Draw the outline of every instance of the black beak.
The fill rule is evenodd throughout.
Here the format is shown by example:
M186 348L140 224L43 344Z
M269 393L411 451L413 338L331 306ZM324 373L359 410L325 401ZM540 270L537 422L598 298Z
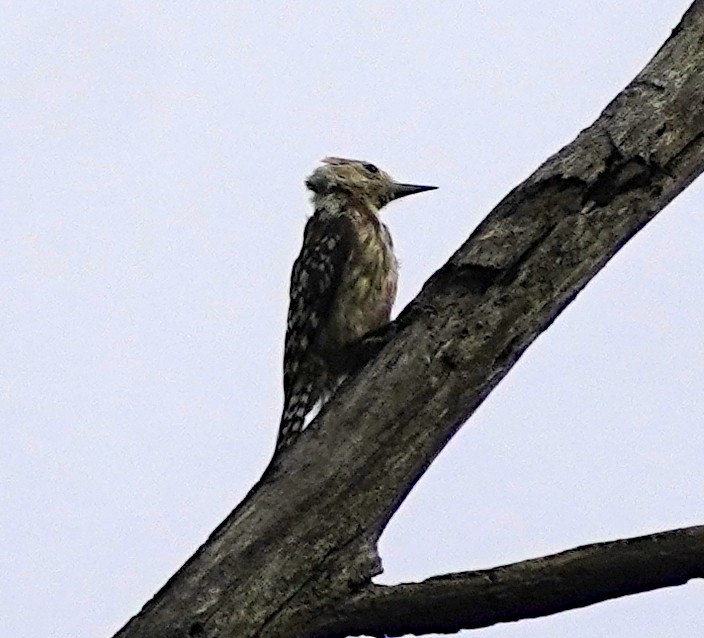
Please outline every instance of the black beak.
M429 186L408 184L394 183L393 190L393 199L398 199L410 195L426 191L437 189L439 187L433 186Z

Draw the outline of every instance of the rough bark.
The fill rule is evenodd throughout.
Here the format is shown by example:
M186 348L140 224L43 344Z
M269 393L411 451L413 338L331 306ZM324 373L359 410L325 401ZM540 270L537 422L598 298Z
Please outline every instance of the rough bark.
M351 597L338 611L342 632L337 632L334 621L320 628L319 635L329 638L342 638L351 634L379 637L441 632L448 633L556 613L623 596L686 583L689 579L704 577L704 527L700 526L641 537L591 545L544 557L486 570L457 573L431 578L423 582L389 586L369 586Z
M151 601L117 634L120 638L231 637L297 637L327 635L320 628L332 625L339 636L356 631L357 611L349 604L382 599L370 579L381 570L375 544L391 516L438 453L528 347L602 267L632 237L704 170L704 0L696 0L656 56L594 123L503 199L394 323L393 338L373 361L343 387L314 423L265 475L236 509ZM606 597L640 591L636 574L633 581L619 583ZM520 575L512 581L516 605L525 598L527 585ZM379 635L386 631L382 616L376 625L364 630ZM574 606L605 599L597 589L593 601L576 596ZM507 611L489 622L520 617ZM672 577L663 576L663 585L679 580L673 567ZM627 561L627 546L612 551ZM553 559L552 567L558 575L561 561ZM349 609L348 625L339 614ZM480 603L487 595L475 587ZM540 613L550 613L546 598Z

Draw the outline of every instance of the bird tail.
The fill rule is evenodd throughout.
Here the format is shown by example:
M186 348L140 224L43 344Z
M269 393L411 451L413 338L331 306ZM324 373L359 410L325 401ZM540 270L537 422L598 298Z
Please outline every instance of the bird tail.
M308 413L313 407L316 401L314 393L313 384L307 383L302 385L294 387L291 392L286 398L280 423L276 446L275 454L292 444L304 427L305 418Z

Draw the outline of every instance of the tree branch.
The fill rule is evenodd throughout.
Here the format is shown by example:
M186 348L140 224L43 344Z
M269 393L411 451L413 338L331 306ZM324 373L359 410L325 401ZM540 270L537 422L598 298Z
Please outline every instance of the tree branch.
M395 336L374 360L344 385L315 421L266 473L245 499L143 610L116 635L122 638L230 637L299 638L313 635L311 628L337 615L333 612L381 571L375 545L387 522L435 457L525 351L617 251L704 170L704 0L695 1L669 39L633 82L610 103L597 121L502 200L444 267L435 273L395 324Z
M352 597L338 611L343 629L339 633L332 623L319 632L328 638L362 634L381 638L408 634L447 633L490 626L497 623L544 616L624 596L686 583L690 579L704 577L704 525L634 538L589 545L553 555L486 570L457 573L431 578L423 582L386 586L371 585Z

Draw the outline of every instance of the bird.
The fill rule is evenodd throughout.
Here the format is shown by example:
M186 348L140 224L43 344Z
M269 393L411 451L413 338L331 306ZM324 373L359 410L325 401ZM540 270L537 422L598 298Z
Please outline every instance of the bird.
M344 378L360 365L358 358L350 355L363 337L388 323L397 292L398 264L389 230L379 217L380 210L394 200L438 187L397 182L387 173L370 162L327 156L306 180L305 185L312 194L313 214L306 223L302 247L292 267L283 364L284 403L274 455L293 443L304 426L305 418L318 403L327 401Z

